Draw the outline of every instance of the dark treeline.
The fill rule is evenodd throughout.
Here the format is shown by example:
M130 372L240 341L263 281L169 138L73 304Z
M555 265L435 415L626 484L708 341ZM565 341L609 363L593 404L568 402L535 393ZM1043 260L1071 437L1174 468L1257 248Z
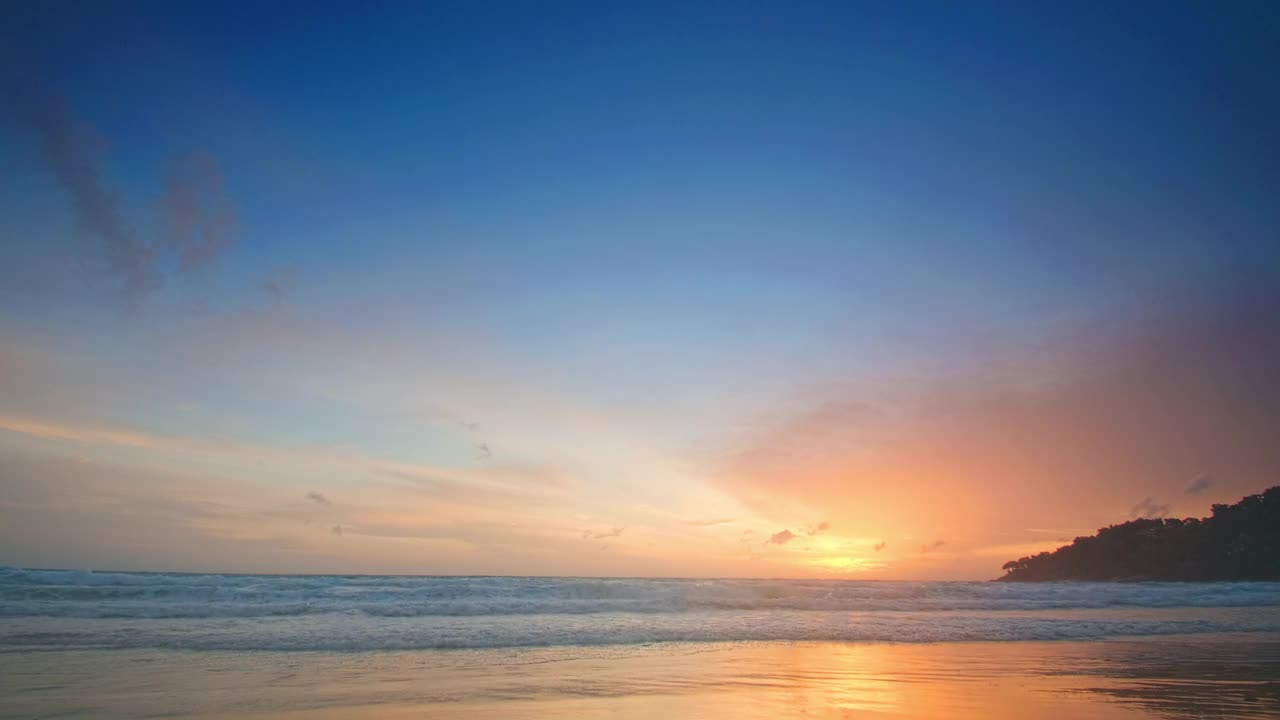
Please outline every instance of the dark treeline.
M1144 579L1157 580L1280 580L1280 485L1259 494L1248 496L1234 505L1214 504L1211 517L1200 519L1140 519L1103 528L1095 536L1075 538L1074 542L1051 553L1045 552L1005 563L1003 581L1108 580Z

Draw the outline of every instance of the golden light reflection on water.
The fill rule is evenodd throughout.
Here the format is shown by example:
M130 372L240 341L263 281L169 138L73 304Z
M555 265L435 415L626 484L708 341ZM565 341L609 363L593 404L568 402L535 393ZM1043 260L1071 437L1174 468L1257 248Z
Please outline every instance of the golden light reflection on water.
M908 646L904 645L760 644L702 649L672 647L632 650L613 657L537 663L504 670L493 666L480 673L464 673L442 680L471 698L431 705L426 714L422 705L379 706L365 711L349 707L331 714L304 713L310 717L411 717L456 718L493 717L544 720L562 717L637 720L651 718L705 718L712 720L830 718L952 718L960 720L1037 717L1113 720L1153 717L1138 709L1108 702L1100 696L1070 692L1072 680L1043 675L1028 676L1019 669L1023 662L1045 663L1044 651L1024 653L1025 648L996 644Z
M1004 718L1119 719L1216 717L1255 718L1280 716L1280 637L1265 642L1230 640L1215 645L1180 641L966 643L877 645L751 643L726 645L678 644L620 647L388 653L289 653L59 652L35 654L14 665L0 656L0 673L17 717L49 716L75 706L101 718L177 715L208 718L520 718L542 720L565 717L611 719L680 718L788 720L804 718L873 718L987 720Z

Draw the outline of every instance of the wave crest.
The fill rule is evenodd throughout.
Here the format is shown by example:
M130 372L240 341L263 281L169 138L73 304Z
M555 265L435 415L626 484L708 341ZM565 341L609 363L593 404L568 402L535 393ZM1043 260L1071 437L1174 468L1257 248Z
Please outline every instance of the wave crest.
M383 617L483 616L624 613L660 614L717 611L783 610L821 612L878 612L1023 611L1117 608L1280 607L1280 583L1073 583L1017 584L969 582L888 582L796 580L711 580L468 577L206 575L2 569L0 573L0 617L165 618L269 617L332 614Z

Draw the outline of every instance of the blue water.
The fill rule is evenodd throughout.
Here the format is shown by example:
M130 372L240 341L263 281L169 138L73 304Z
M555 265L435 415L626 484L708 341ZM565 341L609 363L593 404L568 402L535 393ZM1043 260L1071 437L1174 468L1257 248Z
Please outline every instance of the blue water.
M1280 583L1072 583L908 582L542 578L209 575L0 569L0 652L46 649L330 650L344 651L642 644L660 642L791 641L920 642L1083 639L1216 632L1280 632Z

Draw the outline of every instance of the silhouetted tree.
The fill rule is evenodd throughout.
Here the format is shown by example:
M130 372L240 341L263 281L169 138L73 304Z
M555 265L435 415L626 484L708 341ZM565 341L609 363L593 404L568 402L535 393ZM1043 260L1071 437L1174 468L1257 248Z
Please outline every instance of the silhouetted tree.
M1075 538L1071 545L1004 563L1002 581L1100 580L1146 579L1157 580L1280 580L1280 485L1256 495L1247 496L1234 505L1214 504L1211 517L1200 519L1139 519L1100 529L1095 536Z

